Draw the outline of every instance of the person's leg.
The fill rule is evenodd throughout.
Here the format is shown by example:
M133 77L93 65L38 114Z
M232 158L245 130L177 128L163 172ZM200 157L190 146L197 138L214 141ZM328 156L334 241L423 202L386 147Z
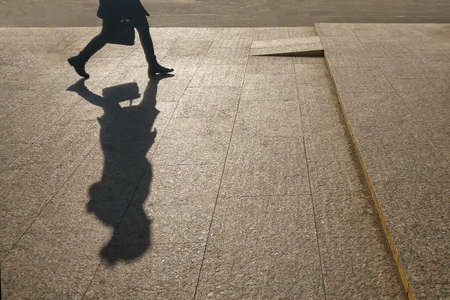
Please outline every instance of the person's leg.
M156 59L156 55L155 57L153 42L150 35L149 28L144 25L137 25L136 28L138 32L142 48L143 48L147 62L149 63Z
M140 21L136 22L135 26L138 32L143 50L145 54L148 65L148 75L150 76L159 73L165 74L174 71L170 68L166 68L162 66L158 63L155 55L153 43L150 33L148 24L146 20L141 22Z
M103 31L102 32L93 38L78 55L78 58L82 61L86 63L90 58L92 56L103 47L107 43L107 39L106 36Z
M93 38L77 56L72 57L68 59L69 64L73 66L78 74L83 77L89 78L89 74L85 70L85 65L89 59L91 57L104 46L107 42L107 37L111 29L109 23L103 21L103 25L102 30L98 35Z

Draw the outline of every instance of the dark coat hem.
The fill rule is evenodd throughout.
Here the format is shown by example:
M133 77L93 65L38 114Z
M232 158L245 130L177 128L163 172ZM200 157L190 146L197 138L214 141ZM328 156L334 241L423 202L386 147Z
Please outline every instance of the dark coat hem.
M129 4L111 4L110 0L100 0L100 4L97 13L97 17L103 19L107 18L108 19L116 19L116 20L128 18L131 19L138 19L144 16L151 16L139 0L135 1L131 0L126 0L135 3Z

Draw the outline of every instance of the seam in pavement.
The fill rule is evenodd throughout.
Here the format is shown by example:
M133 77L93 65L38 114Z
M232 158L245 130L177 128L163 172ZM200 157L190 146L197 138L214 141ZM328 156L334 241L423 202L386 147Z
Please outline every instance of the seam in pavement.
M93 281L95 278L101 264L101 260L97 265L93 274L81 298L81 300L83 300L84 299L86 294L89 290L91 286ZM138 184L131 198L130 203L125 210L125 211L121 218L123 219L123 217L128 209L130 205L139 186L139 184ZM85 156L86 157L88 157L91 153L93 150L95 146L95 144L94 144ZM72 173L70 177L72 177L75 172L82 164L81 162L77 167L75 171ZM112 72L112 71L105 76L105 78ZM144 175L147 170L147 167L144 171ZM121 221L121 219L118 224L120 225ZM80 102L82 101L80 98ZM67 183L67 182L68 181L64 182ZM63 187L65 185L64 183Z
M136 194L139 189L141 181L142 181L145 175L149 169L148 165L142 172L141 177L140 175L139 180L135 187L135 188L131 196L128 204L123 213L120 217L119 222L115 225L118 227L121 225L128 211L132 204ZM100 261L97 265L97 266L95 270L83 295L81 299L82 300L84 299L87 293L91 287L92 283L95 279L97 273L100 268L102 261Z
M35 222L39 219L43 212L53 200L57 194L61 191L79 168L84 160L80 160L80 161L66 179L61 185L59 189L58 189L45 201L40 209L37 214L35 218L26 228L19 237L13 244L9 249L6 256L0 261L0 266L8 258L11 252L28 232ZM67 114L73 111L76 107L82 100L80 100L74 103L68 108L66 112L64 112L55 122L51 123L54 124L63 118ZM25 148L30 149L33 145L37 141L45 134L43 133L29 144L26 144L30 146ZM85 158L90 154L92 150L95 145L92 145L91 147L83 157ZM15 159L11 164L12 164L18 160L19 158Z
M314 199L312 191L312 186L310 176L310 172L308 160L308 152L307 154L305 139L302 131L302 140L304 149L305 159L307 169L309 189L310 191L310 196L312 207L314 220L315 232L317 246L320 264L321 270L322 287L324 292L324 296L325 300L327 299L327 294L324 279L323 260L322 262L321 252L318 234L318 230L316 214L315 210ZM303 132L304 127L302 110L299 98L300 96L299 86L300 85L296 84L297 96L297 104L299 108L300 116L301 127ZM294 72L296 81L297 83L297 73L294 67ZM303 90L302 93L303 95Z
M84 292L82 295L81 300L85 299L85 297L87 293L91 287L92 283L94 280L97 274L101 264L101 262L100 261L97 265L93 274Z
M41 134L40 134L36 137L32 139L30 143L22 142L16 142L8 144L6 145L8 145L17 144L15 145L21 144L26 145L25 150L26 151L32 149L32 148L39 140L39 139L43 137L49 128L50 128L63 118L67 113L75 109L75 107L82 101L80 98L79 100L69 105L66 111L64 111L58 119L54 121L49 123L47 127L43 129ZM7 164L5 169L0 172L0 174L4 172L6 170L14 170L13 164L19 160L20 158L25 156L26 155L22 155L17 157ZM20 108L16 108L12 113L10 113L4 117L7 118L13 113L19 110L20 110ZM28 105L32 107L32 104Z
M155 157L156 159L160 144L162 140L165 136L166 130L169 126L174 118L175 114L176 111L179 105L180 99L184 96L186 91L189 87L195 75L199 68L199 64L197 64L195 71L189 80L189 81L183 91L183 92L175 102L176 103L171 115L164 128L163 128L161 137L155 144L155 149L151 157ZM166 163L165 165L169 166L184 165L192 165L190 164L174 164ZM208 52L211 47L213 42L211 42L209 46L208 50ZM163 57L167 57L167 54L166 56ZM176 72L175 75L176 77Z
M248 66L248 58L245 67L244 74L241 86L241 91L238 102L236 107L236 111L233 122L232 128L226 153L220 178L219 184L213 210L206 240L205 244L204 251L201 263L199 270L197 281L195 288L194 294L192 299L195 300L197 295L198 288L199 286L201 273L203 269L204 260L205 260L208 243L215 214L216 209L221 190L222 187L223 177L225 170L228 156L230 148L236 122L240 106L243 85L245 84L246 71Z
M78 163L78 164L61 185L59 189L58 189L51 195L47 201L46 202L45 200L43 205L34 219L27 227L20 236L13 244L8 251L7 255L0 262L0 266L5 261L6 261L9 256L10 255L12 250L16 248L17 245L28 232L30 229L34 224L40 217L44 211L48 206L54 199L59 192L65 187L67 183L73 176L80 167L84 161L84 159ZM94 147L94 144L89 151L82 158L86 158L90 153Z
M231 198L235 197L244 198L249 198L268 197L292 197L305 196L309 196L312 194L309 192L306 192L302 193L295 193L289 194L291 193L281 194L235 194L223 194L224 198Z
M49 196L48 200L44 201L43 205L35 218L23 232L20 236L13 244L9 249L7 254L0 262L0 266L8 258L11 252L28 232L32 226L39 218L43 212L53 200L54 198L65 186L82 164L84 160L80 160L80 161L75 167L73 171L68 175L66 180L62 183L60 188L55 191L51 196ZM70 113L76 109L77 105L83 101L81 98L79 100L70 105L68 109L55 121L52 124L56 123L63 118L66 114ZM30 149L33 145L37 141L45 134L43 133L35 138L26 148ZM83 157L84 158L88 157L95 145L92 145L89 150ZM20 158L14 160L9 164L12 164ZM113 71L110 71L105 77L109 75Z
M334 78L331 74L331 70L325 51L324 59L331 76L331 80L333 84L336 91L340 111L344 121L347 132L350 137L355 153L357 157L366 182L367 186L369 190L375 207L383 230L384 235L386 239L390 249L404 288L406 293L409 300L416 300L410 288L410 285L404 269L402 265L396 248L391 234L390 233L384 216L376 196L374 188L370 179L361 154L357 144L356 139L351 128L350 123L346 116L343 105L341 100L340 95L337 91L337 86Z

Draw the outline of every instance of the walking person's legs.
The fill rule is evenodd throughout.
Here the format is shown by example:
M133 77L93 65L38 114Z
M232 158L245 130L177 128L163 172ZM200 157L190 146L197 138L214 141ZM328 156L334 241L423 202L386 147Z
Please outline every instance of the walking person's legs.
M89 78L89 74L85 70L85 65L91 56L92 56L104 46L107 42L107 37L111 29L109 24L104 21L103 24L102 31L90 41L80 53L76 56L72 57L68 59L69 64L73 66L78 74L83 77Z
M171 68L167 68L162 66L158 63L154 52L154 48L149 29L148 22L136 22L137 24L135 25L139 35L142 47L144 51L148 65L148 75L149 77L158 73L164 74L172 72L174 70Z

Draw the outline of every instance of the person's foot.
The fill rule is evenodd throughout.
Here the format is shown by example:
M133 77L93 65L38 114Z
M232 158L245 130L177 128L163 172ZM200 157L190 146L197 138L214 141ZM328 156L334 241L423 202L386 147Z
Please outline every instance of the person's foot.
M166 74L174 71L174 69L161 66L157 61L153 62L154 63L149 64L148 71L148 76L151 77L155 75L156 74Z
M77 55L68 59L68 63L72 66L73 66L77 74L87 79L88 77L89 79L89 75L85 70L85 62L80 60Z

